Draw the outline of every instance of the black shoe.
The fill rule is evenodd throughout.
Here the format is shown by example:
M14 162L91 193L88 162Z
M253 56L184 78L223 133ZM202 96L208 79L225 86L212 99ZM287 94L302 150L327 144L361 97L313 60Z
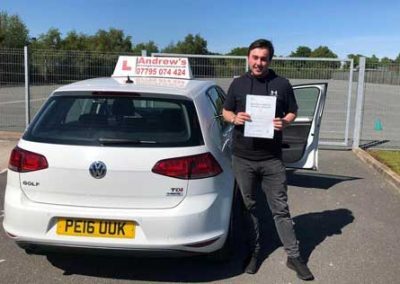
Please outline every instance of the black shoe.
M251 256L247 257L244 263L244 269L245 273L252 274L258 273L257 272L260 266L260 261L258 256L256 255L249 255Z
M296 271L298 278L308 281L314 280L314 277L304 260L300 257L293 258L289 257L288 256L287 263L287 267L295 271Z

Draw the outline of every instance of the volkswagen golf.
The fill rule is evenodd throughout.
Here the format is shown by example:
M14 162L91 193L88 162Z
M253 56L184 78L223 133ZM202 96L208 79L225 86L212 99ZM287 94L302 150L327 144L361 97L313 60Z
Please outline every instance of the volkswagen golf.
M233 214L236 204L234 179L230 163L230 152L223 134L229 126L221 117L222 105L225 98L225 92L212 81L196 80L181 76L190 73L190 69L183 69L174 75L176 68L164 69L162 78L154 76L160 71L156 67L147 72L148 76L118 76L86 80L61 87L53 92L37 114L11 154L6 188L3 226L8 235L29 252L44 248L70 248L132 251L136 252L193 253L224 254L231 243L230 238L233 227ZM284 133L284 157L288 167L316 169L318 159L318 136L327 84L311 84L293 87L300 107L298 118ZM126 62L120 60L116 68L131 71ZM135 72L146 73L134 67Z

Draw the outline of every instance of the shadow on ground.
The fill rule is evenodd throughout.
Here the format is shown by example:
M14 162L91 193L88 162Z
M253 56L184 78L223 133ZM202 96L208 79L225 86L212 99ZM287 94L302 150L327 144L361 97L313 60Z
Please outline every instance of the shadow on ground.
M328 237L341 234L343 228L354 221L354 217L351 211L347 209L341 208L342 209L328 210L321 212L314 212L296 216L293 219L295 226L296 235L300 245L300 253L304 260L307 261L315 248L323 242ZM263 250L262 259L264 260L277 249L283 246L279 238L270 212L267 212L262 218L262 244Z
M378 146L380 146L387 143L392 142L389 140L374 140L370 141L364 141L364 143L360 145L360 148L365 149L372 148Z
M325 189L325 190L330 188L341 182L357 180L362 178L349 176L333 175L310 172L306 172L291 170L287 170L287 177L288 185L292 186L308 188Z
M51 264L63 270L65 276L74 274L113 279L171 282L207 282L232 278L242 273L242 263L246 253L245 236L237 237L236 250L231 260L225 263L219 263L211 262L207 257L165 258L145 258L67 254L48 254L47 258ZM314 249L327 238L341 233L342 228L353 222L354 218L351 211L346 209L337 209L305 214L294 217L295 227L301 246L301 251L304 258L308 259ZM263 224L262 229L263 251L264 260L281 245L271 218L267 212L261 219ZM242 227L245 219L240 219L237 224L243 232L248 232Z

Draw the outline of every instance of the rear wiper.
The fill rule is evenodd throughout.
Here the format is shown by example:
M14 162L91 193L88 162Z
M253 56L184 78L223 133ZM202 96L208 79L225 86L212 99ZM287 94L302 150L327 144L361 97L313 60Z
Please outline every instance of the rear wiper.
M109 138L99 138L98 141L101 145L128 145L147 144L157 144L157 142L156 141L144 140L137 140L127 139Z

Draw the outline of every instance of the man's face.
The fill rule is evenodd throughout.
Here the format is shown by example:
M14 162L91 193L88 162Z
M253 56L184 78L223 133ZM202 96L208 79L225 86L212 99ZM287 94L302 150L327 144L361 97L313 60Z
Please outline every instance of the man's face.
M251 72L253 76L258 77L263 76L267 73L268 67L270 63L269 58L269 50L265 48L256 48L251 50L248 57L249 67Z

